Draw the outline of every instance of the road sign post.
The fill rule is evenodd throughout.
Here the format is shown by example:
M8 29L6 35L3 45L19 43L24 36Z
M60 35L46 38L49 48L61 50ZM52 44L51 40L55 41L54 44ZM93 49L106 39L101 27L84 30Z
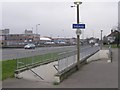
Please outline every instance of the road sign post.
M79 1L75 2L74 1L75 6L70 6L73 7L77 7L77 24L73 24L73 29L78 29L76 30L77 38L77 66L79 70L80 58L80 43L79 45L80 41L80 37L81 31L80 29L85 29L85 24L80 24L79 21L79 5L83 3Z

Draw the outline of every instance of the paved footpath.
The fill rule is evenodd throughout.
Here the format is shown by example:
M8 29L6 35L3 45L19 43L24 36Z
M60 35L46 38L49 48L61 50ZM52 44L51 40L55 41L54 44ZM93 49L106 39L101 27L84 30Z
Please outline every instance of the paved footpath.
M53 83L44 82L40 81L33 81L21 79L8 79L4 81L3 82L3 88L118 88L118 49L112 49L113 53L113 61L112 63L108 63L107 60L101 60L92 62L83 66L80 70L73 74L61 83L62 84L57 85L53 85Z

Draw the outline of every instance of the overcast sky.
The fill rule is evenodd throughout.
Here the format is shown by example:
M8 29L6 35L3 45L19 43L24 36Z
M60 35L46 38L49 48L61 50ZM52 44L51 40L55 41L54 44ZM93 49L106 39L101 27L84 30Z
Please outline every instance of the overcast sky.
M64 37L76 37L75 29L72 29L72 24L75 23L76 23L76 7L72 8L69 6L74 5L73 2L4 2L6 3L2 3L2 27L0 28L8 28L10 29L10 33L24 33L24 30L27 29L32 29L33 27L33 32L36 33L36 24L40 24L38 27L38 32L41 36ZM83 2L81 6L80 4L80 22L84 23L86 24L86 28L82 33L81 38L85 38L94 36L95 37L100 37L100 30L103 29L103 36L109 34L112 27L117 25L118 21L118 2Z

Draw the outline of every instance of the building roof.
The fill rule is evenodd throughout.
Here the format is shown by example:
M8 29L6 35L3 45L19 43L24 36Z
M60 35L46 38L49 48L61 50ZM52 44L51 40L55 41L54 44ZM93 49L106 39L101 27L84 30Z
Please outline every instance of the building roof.
M40 40L44 40L48 41L52 40L50 38L42 37L41 36Z
M111 33L106 37L112 37L116 36L118 31L114 30L116 31L111 31Z

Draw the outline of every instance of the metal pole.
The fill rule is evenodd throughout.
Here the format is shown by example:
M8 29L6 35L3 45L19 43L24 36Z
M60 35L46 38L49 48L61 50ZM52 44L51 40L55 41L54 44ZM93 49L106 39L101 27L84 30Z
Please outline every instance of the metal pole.
M36 27L36 34L38 34L38 25L39 25L41 24L37 24Z
M101 47L100 47L102 51L102 34L103 30L101 30Z
M37 33L37 24L36 26L36 35Z
M79 41L80 43L80 38L78 34L77 36L77 67L79 70L79 64L80 60L79 62L80 58L80 45ZM77 24L79 24L79 4L77 4Z
M77 69L79 69L80 59L80 36L81 32L78 28L76 31L77 37ZM81 2L77 1L79 2L74 2L74 3L77 7L77 24L79 24L79 5L83 3ZM76 6L72 6L70 7L74 7Z
M120 43L119 37L120 39L119 34L119 30L117 33L117 47L119 47L119 41Z

